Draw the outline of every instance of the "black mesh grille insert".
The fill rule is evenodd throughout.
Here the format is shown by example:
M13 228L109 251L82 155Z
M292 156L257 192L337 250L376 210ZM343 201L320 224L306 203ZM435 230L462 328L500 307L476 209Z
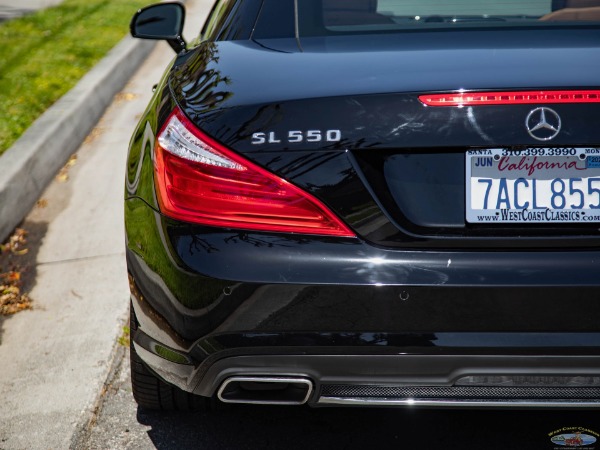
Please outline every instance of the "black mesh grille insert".
M404 386L397 387L362 385L324 385L321 390L321 397L356 398L391 399L418 399L428 400L432 399L471 400L500 400L523 399L550 400L600 400L600 388L594 387L587 388L559 387L475 387L453 386L446 387L412 386L408 387Z

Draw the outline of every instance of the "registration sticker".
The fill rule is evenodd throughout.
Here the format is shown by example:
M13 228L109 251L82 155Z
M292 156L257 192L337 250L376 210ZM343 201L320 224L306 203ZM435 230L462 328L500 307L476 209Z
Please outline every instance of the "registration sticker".
M600 148L530 148L519 150L497 148L499 149L472 150L466 152L466 221L472 223L600 223Z

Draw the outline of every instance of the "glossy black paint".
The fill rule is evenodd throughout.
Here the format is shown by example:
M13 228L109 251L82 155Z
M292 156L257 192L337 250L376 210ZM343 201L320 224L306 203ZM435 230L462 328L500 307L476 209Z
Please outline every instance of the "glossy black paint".
M480 313L466 325L460 325L457 316L447 324L429 325L433 331L455 327L465 330L479 327L483 330L500 328L490 323L499 318L496 314L485 315L502 304L507 313L514 314L532 305L528 311L506 326L513 331L525 330L541 320L539 327L560 328L561 324L574 331L589 320L588 326L596 326L595 318L566 315L568 309L591 311L600 300L598 270L599 251L561 252L516 252L412 251L385 250L356 239L296 236L221 230L175 223L156 212L139 200L129 200L126 204L126 220L130 223L149 223L142 234L129 233L128 264L140 282L140 290L153 289L144 296L156 301L162 283L152 282L153 275L157 273L169 289L164 297L174 293L183 306L192 310L207 308L212 312L224 295L230 307L237 308L239 302L251 296L256 287L265 284L289 284L291 293L300 287L316 285L333 297L338 295L346 306L359 302L371 305L358 307L363 317L356 316L349 320L344 314L337 318L341 323L331 323L331 329L347 329L347 322L360 324L356 330L371 329L385 317L379 317L377 298L382 297L384 316L396 307L405 312L412 325L391 315L384 329L400 331L406 327L416 326L415 318L424 314L419 330L424 330L432 312L448 303L457 302L444 313L444 319L457 314L465 320L478 309ZM557 308L563 303L567 309L561 314L551 311L554 318L545 316L539 311L547 301ZM298 314L296 330L304 329L315 320ZM403 293L412 297L410 304L418 308L413 311L402 301ZM232 293L240 286L246 286L240 298ZM426 312L419 310L429 301L433 302ZM193 338L205 335L200 330ZM235 279L229 282L233 271Z
M546 371L596 373L600 363L600 243L597 226L468 226L464 221L464 151L469 148L542 146L525 132L525 117L536 105L435 108L424 106L417 98L421 93L495 89L597 88L600 65L600 30L596 27L538 27L534 29L446 31L297 39L288 36L289 24L269 29L266 13L278 14L268 6L286 9L291 2L245 0L231 3L218 15L214 9L195 47L178 55L160 83L131 140L125 192L126 251L133 306L140 326L133 338L147 364L168 381L188 391L210 396L228 371L294 372L294 356L305 373L343 378L357 372L356 382L365 380L380 367L392 381L402 380L402 371L391 363L369 357L438 356L440 372L456 370L475 358L477 367L499 373L533 372L537 364ZM214 228L178 222L161 215L157 204L152 163L156 134L177 105L203 130L221 143L318 197L356 232L357 238L308 236ZM564 118L564 129L552 146L600 146L600 104L552 106ZM397 198L403 188L393 184L385 171L415 173L423 165L430 165L433 189L410 191L405 202ZM290 144L281 139L290 130L341 130L341 142ZM414 212L414 203L435 201L448 206L448 214L426 218ZM180 352L189 363L179 364L159 358L152 350L155 343ZM281 143L252 145L253 133L271 132ZM351 363L340 365L337 375L330 363L309 356L348 357ZM465 357L449 367L441 361L450 356Z
M215 138L243 153L265 150L293 150L294 146L251 146L249 138L254 131L275 131L280 137L292 129L315 126L342 130L343 141L338 145L338 149L409 148L541 145L527 134L523 124L531 105L466 108L428 108L418 101L417 94L442 91L505 89L594 88L598 83L596 75L600 70L600 50L589 43L600 43L600 29L592 28L580 30L559 29L511 31L510 35L501 31L490 30L481 32L450 31L427 34L403 33L368 37L358 36L302 39L302 51L290 52L264 46L252 41L231 41L202 44L186 62L175 69L171 83L177 102ZM558 145L596 145L600 140L599 132L592 124L599 105L557 105L557 111L570 119L565 132L554 143ZM188 96L191 91L218 94L199 98ZM303 148L318 149L324 145L304 143Z

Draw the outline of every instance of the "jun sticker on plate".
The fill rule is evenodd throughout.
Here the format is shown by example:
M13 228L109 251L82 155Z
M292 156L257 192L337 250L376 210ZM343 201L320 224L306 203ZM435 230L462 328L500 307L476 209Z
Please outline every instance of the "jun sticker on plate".
M600 148L530 148L519 150L497 148L466 151L466 219L468 223L600 223Z

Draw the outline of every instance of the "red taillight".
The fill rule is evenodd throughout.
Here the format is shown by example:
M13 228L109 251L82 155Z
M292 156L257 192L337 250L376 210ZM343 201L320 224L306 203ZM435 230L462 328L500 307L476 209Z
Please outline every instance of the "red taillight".
M198 130L183 114L180 110L176 109L167 120L158 137L155 154L155 179L161 211L167 216L184 221L220 227L295 233L355 237L354 233L321 202L306 192L236 154Z
M420 101L426 105L431 106L468 106L491 105L503 105L565 103L600 103L600 90L588 90L566 91L562 90L560 91L524 91L502 92L465 92L438 94L429 94L419 96Z

